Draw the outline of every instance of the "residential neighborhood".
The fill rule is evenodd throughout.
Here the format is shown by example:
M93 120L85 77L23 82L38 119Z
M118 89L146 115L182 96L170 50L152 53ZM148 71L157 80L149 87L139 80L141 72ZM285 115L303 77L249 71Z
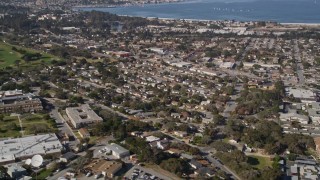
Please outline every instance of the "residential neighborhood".
M319 179L320 135L320 42L319 25L297 24L283 24L275 22L222 20L193 20L129 17L94 11L77 11L69 7L84 6L136 4L130 1L109 3L105 1L97 1L87 4L80 1L34 1L0 1L0 179L159 179L294 179ZM178 1L140 1L136 3L172 3ZM43 158L39 166L34 165L34 158L37 154Z

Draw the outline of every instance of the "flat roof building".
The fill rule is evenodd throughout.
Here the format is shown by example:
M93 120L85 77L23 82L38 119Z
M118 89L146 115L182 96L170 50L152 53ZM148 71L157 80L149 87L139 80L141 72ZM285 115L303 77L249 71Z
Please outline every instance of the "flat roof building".
M287 96L291 96L292 95L293 97L301 99L302 102L315 102L316 100L316 94L311 90L299 88L297 88L288 87L285 89Z
M95 160L90 163L87 167L89 169L95 174L101 174L108 178L114 178L115 174L122 168L122 163L120 162L114 161L110 161L104 160L98 159L100 160Z
M112 155L119 159L130 155L130 154L129 150L128 150L117 144L113 143L108 145L105 148L108 153L108 151L113 153L112 154Z
M96 114L90 107L89 105L85 104L84 104L79 107L72 107L66 108L66 112L74 128L79 128L88 124L90 124L103 121L103 119Z
M52 134L48 134L32 136L24 137L20 138L8 139L0 141L0 164L6 164L12 162L13 162L17 159L24 159L29 158L37 154L43 155L48 154L53 154L60 155L63 147L56 135L53 132Z
M26 94L23 93L22 90L15 90L11 91L0 91L0 113L11 113L30 112L35 112L43 110L43 107L41 102L39 98L34 98L34 95L30 93Z

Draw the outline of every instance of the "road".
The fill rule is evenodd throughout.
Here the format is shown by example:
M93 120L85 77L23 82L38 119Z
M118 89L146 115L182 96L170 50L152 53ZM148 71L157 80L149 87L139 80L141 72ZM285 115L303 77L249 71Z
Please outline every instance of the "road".
M303 73L304 75L304 70L303 70L304 68L302 64L300 51L298 44L298 40L294 40L294 59L295 57L297 67L296 72L299 80L298 82L300 86L303 86L305 83L305 79Z
M223 117L228 118L230 117L231 112L235 111L236 107L237 107L237 103L234 101L228 101L225 109L223 113L222 114Z
M221 163L216 159L212 158L210 154L215 149L213 148L208 146L206 147L202 147L188 143L188 142L183 141L186 144L192 147L198 148L202 154L207 154L203 157L206 157L208 161L214 165L215 166L226 172L227 174L231 174L233 177L233 179L236 179L241 180L241 178L233 171L223 164ZM170 134L163 131L161 132L166 135L169 136L175 140L179 142L183 142L182 141L182 140Z
M243 84L237 84L235 87L235 92L236 94L229 97L231 97L231 101L228 101L225 109L223 113L222 114L223 117L228 118L230 117L231 112L235 111L236 108L238 103L235 100L239 98L240 97L240 93L243 89Z
M76 147L75 146L79 143L81 142L77 139L77 138L68 124L69 123L66 123L64 118L61 115L55 107L50 113L50 116L55 119L56 122L58 126L58 128L60 132L68 134L74 136L75 140L76 141L70 141L70 146Z
M111 108L101 104L95 104L96 106L109 111L113 112L126 119L128 119L129 116L118 111L116 111Z

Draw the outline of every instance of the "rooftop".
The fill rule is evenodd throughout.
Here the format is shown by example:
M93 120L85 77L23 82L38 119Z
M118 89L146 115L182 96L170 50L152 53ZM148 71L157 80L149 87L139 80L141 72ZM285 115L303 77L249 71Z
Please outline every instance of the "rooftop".
M79 107L72 107L66 108L67 113L70 118L74 121L78 123L82 123L87 121L91 121L90 122L94 120L97 121L102 121L102 118L97 115L90 107L89 105L85 104L84 104Z
M19 138L9 139L4 140L0 141L0 162L6 162L14 160L17 158L30 157L37 154L48 154L61 152L62 146L56 135L53 132L52 134L48 134L32 136Z
M119 170L119 168L123 167L121 162L112 161L102 160L98 160L96 161L91 163L91 165L90 164L88 165L93 167L90 168L95 172L106 172L106 174L112 174Z
M126 153L128 152L128 150L117 144L113 143L108 145L105 147L108 151L109 150L115 152L119 154Z
M299 88L295 88L289 87L285 89L287 90L286 91L287 95L291 95L292 94L295 98L306 99L314 99L315 97L315 93L313 91L305 89Z

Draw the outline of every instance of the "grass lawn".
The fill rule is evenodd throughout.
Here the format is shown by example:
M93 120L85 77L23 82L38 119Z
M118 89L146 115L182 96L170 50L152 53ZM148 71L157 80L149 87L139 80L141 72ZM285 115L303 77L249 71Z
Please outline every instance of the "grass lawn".
M56 125L54 120L49 117L45 114L42 114L38 113L36 114L25 114L20 117L21 119L23 128L25 132L25 135L32 134L45 133L49 133L56 132L57 130Z
M78 130L73 130L73 132L77 139L80 139L78 140L82 139L82 138L79 133Z
M229 142L230 138L224 138L222 141L226 143L231 143Z
M256 156L248 156L248 160L247 162L254 167L258 168L259 169L263 169L264 167L271 166L272 162L268 157Z
M0 42L0 68L2 68L15 65L15 61L18 60L20 60L20 66L23 67L35 66L43 62L43 63L48 64L54 59L58 60L60 59L52 55L38 51L32 49L16 46L11 45L3 42ZM24 55L20 53L12 50L12 47L16 47L18 49L22 49L26 51L28 53L40 53L43 55L42 56L39 60L28 62L26 62L20 58L24 57L22 56Z
M19 117L13 116L5 116L3 120L4 121L0 121L0 138L13 137L17 137L21 136L19 123L18 118Z
M32 177L32 179L46 179L52 172L52 170L48 169L44 169L46 170L43 170L37 174L37 177L35 173Z
M90 144L95 144L99 138L98 136L90 136L89 140L90 138L89 143Z

